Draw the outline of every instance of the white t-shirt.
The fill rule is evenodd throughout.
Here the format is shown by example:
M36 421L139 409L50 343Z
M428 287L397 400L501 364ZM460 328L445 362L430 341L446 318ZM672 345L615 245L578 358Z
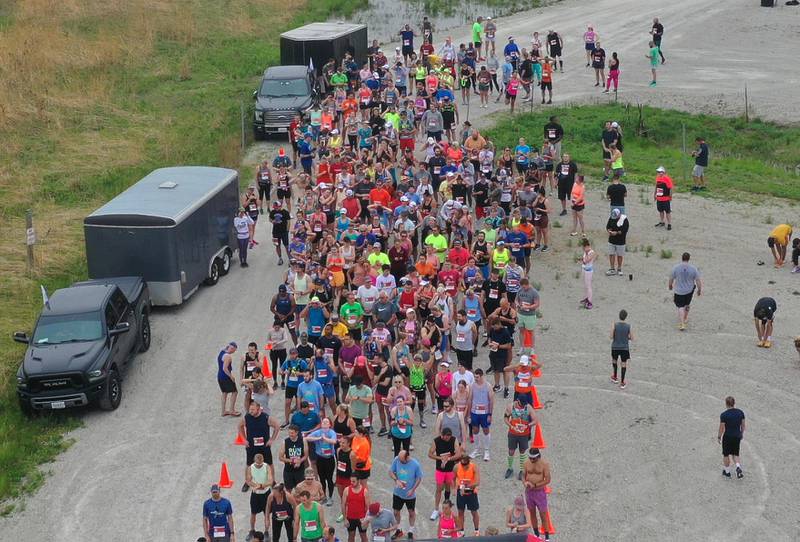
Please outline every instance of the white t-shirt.
M466 381L468 387L472 386L475 381L474 375L470 370L466 370L463 375L458 371L454 372L452 377L453 389L456 390L460 381Z
M363 285L358 288L357 293L357 297L363 308L366 313L370 313L377 298L379 293L379 291L377 287L370 284L369 286Z
M234 217L234 226L237 232L237 239L249 239L249 226L254 224L254 221L247 215L242 217L238 216Z

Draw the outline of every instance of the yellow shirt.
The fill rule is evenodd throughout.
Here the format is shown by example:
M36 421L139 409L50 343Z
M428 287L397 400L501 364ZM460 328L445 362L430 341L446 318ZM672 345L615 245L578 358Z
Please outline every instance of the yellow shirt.
M787 238L791 236L793 232L792 227L787 224L782 224L775 227L771 232L770 237L775 239L777 243L782 245L787 244Z
M348 335L349 331L347 326L340 321L332 326L332 333L341 339Z

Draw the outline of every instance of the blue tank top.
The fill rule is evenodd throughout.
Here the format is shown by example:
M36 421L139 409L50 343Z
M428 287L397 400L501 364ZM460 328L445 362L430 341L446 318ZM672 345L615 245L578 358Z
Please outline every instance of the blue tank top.
M469 321L476 322L481 321L481 314L479 304L481 299L476 295L471 301L469 297L465 297L464 300L465 309L467 313L467 317Z
M341 240L343 234L347 231L349 227L351 222L349 218L344 218L343 221L341 217L336 221L337 233L337 241Z
M227 353L225 349L224 349L219 352L217 359L218 369L217 376L218 380L229 380L228 375L223 371L224 363L224 357Z
M390 434L396 438L401 439L411 438L412 434L412 425L394 425L391 429ZM403 413L398 413L396 418L398 422L403 421L407 421L411 418L407 411ZM407 409L410 407L406 407Z
M464 272L464 282L468 285L466 286L471 286L477 273L478 269L477 266L476 268L470 269L465 269Z
M327 362L324 358L314 358L315 379L324 387L328 386L332 383L334 375L332 374Z
M308 312L308 332L309 336L321 336L323 327L325 326L325 317L321 308L315 308L311 307Z
M284 316L290 314L291 310L291 300L288 294L285 298L277 297L276 302L276 311L280 314Z

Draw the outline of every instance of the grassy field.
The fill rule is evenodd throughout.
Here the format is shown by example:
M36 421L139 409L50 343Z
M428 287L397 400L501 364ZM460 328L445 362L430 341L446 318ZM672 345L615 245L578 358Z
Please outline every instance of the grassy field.
M693 150L695 137L703 136L711 149L711 160L706 177L711 189L703 194L718 197L756 201L761 194L800 201L800 136L800 128L780 126L755 120L746 123L744 119L715 117L654 108L619 105L599 105L552 109L505 118L487 133L497 144L515 146L520 135L526 137L529 144L541 145L543 125L547 123L549 115L558 115L565 132L562 152L569 152L588 176L601 177L603 164L600 143L601 134L605 120L614 120L622 124L626 183L652 183L658 166L663 164L681 190L690 187L693 158L683 151L682 133L685 125L687 152Z
M240 159L240 106L251 107L251 93L266 65L278 62L278 34L285 29L365 6L368 0L304 0L288 3L277 0L61 0L19 0L0 4L0 156L0 272L4 278L0 286L0 464L0 502L36 488L42 480L35 466L51 459L69 443L62 440L62 433L79 422L68 415L27 420L20 415L15 398L15 373L24 349L10 340L12 330L30 330L40 306L39 283L51 291L85 275L81 221L86 214L158 166L190 164L238 166ZM33 209L38 238L33 274L25 272L25 209ZM8 503L0 513L10 513Z

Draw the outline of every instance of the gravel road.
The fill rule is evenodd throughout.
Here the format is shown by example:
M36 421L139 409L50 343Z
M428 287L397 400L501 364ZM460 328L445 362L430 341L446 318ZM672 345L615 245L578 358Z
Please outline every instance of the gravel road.
M800 528L796 506L800 496L800 476L790 468L800 448L795 412L800 406L796 385L800 363L791 343L800 319L800 277L755 262L770 259L765 240L773 222L796 219L796 207L782 204L761 207L680 195L676 199L673 232L654 230L655 210L632 186L628 202L631 230L626 270L634 278L595 276L595 311L578 310L582 292L567 227L552 229L554 251L535 260L532 278L542 284L542 313L537 349L546 366L538 393L546 406L539 414L553 471L552 518L564 540L696 540L795 539ZM244 448L234 446L235 421L220 417L214 358L227 340L263 342L268 321L268 303L282 272L269 249L267 230L260 226L249 270L235 269L214 288L203 288L180 309L156 311L152 321L154 336L151 351L139 357L125 380L123 405L114 413L88 412L83 427L70 435L77 443L46 469L52 472L39 492L25 501L25 510L0 520L0 530L8 540L170 541L195 540L201 533L201 505L226 460L236 485L223 493L233 501L239 537L246 535L247 497L237 491L244 474ZM623 69L621 98L683 109L731 113L741 110L740 90L747 81L756 113L770 119L798 121L796 52L799 9L761 9L754 0L718 3L677 0L668 5L654 0L598 0L587 14L586 2L570 1L499 21L499 34L521 36L555 27L567 39L566 75L556 78L556 101L591 99L593 79L574 47L586 22L594 23L607 51L619 51ZM743 448L744 480L721 480L716 432L718 416L729 393L748 415L749 429ZM685 249L704 273L707 289L695 302L689 332L679 333L666 283L667 272ZM485 479L481 491L483 526L501 526L498 515L520 489L519 482L503 481L505 433L498 428L492 446L493 462L480 464ZM636 338L626 391L617 390L608 380L608 331L619 309L627 308ZM647 89L646 36L651 17L659 15L666 27L664 49L668 59L658 89ZM777 298L775 345L771 350L756 349L751 316L754 302L765 294ZM599 251L605 249L603 230L608 207L597 187L587 196L587 222ZM419 495L418 537L433 536L431 461L422 459L428 477ZM376 444L373 488L388 506L388 443ZM418 432L416 457L422 457L430 440L430 430ZM659 258L661 249L674 253L670 259ZM489 363L482 354L478 366Z

